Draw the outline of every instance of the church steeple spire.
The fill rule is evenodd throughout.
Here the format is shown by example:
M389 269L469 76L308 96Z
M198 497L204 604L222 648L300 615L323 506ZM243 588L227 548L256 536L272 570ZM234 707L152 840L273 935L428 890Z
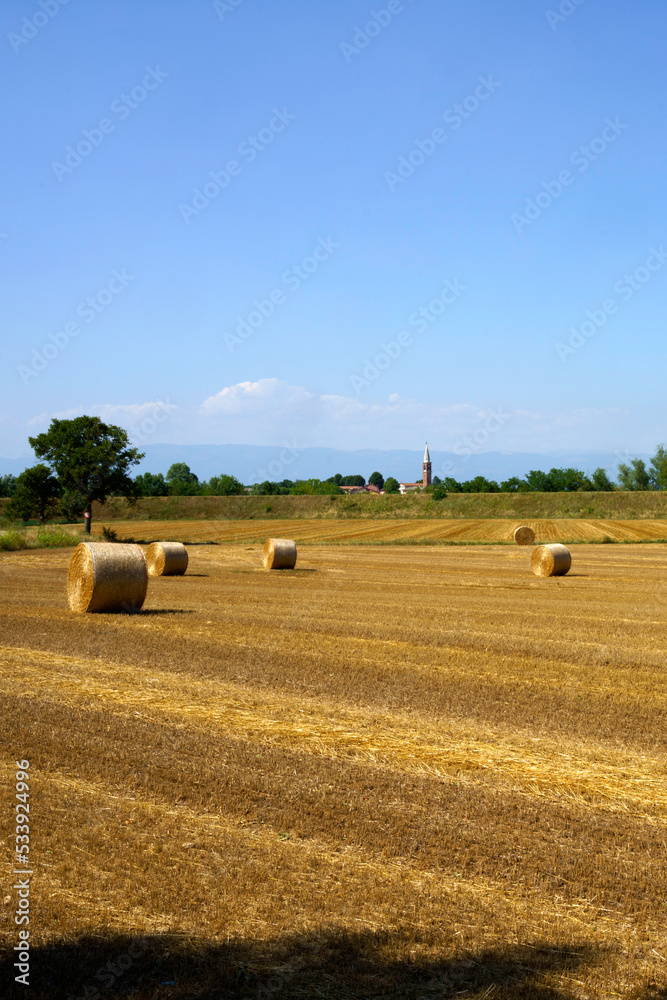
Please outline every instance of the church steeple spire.
M431 462L427 442L426 444L423 463L423 488L431 484Z

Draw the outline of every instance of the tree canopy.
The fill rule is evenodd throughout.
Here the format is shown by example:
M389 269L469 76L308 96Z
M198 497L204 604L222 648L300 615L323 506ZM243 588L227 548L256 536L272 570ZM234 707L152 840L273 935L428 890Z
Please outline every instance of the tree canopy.
M342 493L341 489L335 483L329 482L324 482L317 479L310 479L306 480L299 480L294 483L290 491L291 495L334 495Z
M245 487L237 478L231 475L221 474L221 475L212 477L207 484L205 484L204 491L206 494L218 496L245 495Z
M61 489L82 499L86 516L86 531L90 532L91 510L93 501L104 503L110 495L123 496L133 501L138 493L136 485L129 475L130 469L144 457L137 449L130 446L127 431L117 426L103 423L100 418L85 415L69 420L52 420L48 431L28 439L38 458L43 458L56 474Z
M140 496L145 497L156 497L167 496L169 493L169 486L162 473L154 474L147 472L136 476L135 481Z
M593 486L596 491L602 491L607 492L615 490L616 487L607 474L606 470L602 467L598 467L591 476L591 481Z
M620 486L622 490L636 491L642 491L650 489L650 477L645 462L641 459L632 459L630 464L624 463L619 464L618 471L618 478Z
M667 490L667 450L663 444L658 446L655 454L650 461L649 478L650 484L653 489L660 490Z
M39 520L40 524L44 524L50 516L57 514L60 508L60 499L62 491L59 482L52 474L50 469L45 464L39 464L26 470L18 476L7 511L12 516L26 521L35 518Z
M167 473L166 479L168 486L168 491L170 495L195 495L200 492L198 476L192 472L187 464L183 462L179 462L171 465Z
M580 470L568 466L568 468L553 468L547 472L542 470L530 470L524 479L514 476L500 483L478 476L469 481L459 482L451 477L444 479L443 488L450 493L540 492L610 491L616 488L602 468L597 468L590 478Z
M11 497L16 485L16 477L11 474L0 476L0 498L4 498Z

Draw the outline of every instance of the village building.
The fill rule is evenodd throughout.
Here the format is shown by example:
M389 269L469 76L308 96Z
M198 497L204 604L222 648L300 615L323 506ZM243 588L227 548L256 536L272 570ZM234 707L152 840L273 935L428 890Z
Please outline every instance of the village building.
M366 493L370 493L376 495L383 495L385 490L381 490L376 486L372 484L367 484L362 486L340 486L339 488L347 494Z
M420 490L431 484L431 462L427 442L426 444L423 462L422 477L422 481L410 483L399 483L399 493L404 494Z

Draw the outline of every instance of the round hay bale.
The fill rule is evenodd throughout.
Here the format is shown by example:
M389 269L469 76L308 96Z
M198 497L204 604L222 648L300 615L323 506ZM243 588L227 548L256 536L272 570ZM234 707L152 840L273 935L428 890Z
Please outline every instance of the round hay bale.
M287 539L270 538L265 542L263 550L263 563L265 569L275 569L294 568L297 557L297 549L295 541Z
M67 593L69 608L77 612L93 612L119 610L137 611L142 607L146 594L148 581L146 563L142 550L138 545L113 543L92 543L84 542L77 546L71 558L67 580Z
M535 547L531 555L531 567L535 575L543 577L566 575L571 566L571 554L567 547L559 543L553 543Z
M184 544L177 542L154 542L148 546L145 555L148 575L154 577L164 575L183 575L186 571L188 564L188 554Z
M535 538L535 533L533 529L524 525L516 528L513 535L514 541L516 544L521 546L534 544Z

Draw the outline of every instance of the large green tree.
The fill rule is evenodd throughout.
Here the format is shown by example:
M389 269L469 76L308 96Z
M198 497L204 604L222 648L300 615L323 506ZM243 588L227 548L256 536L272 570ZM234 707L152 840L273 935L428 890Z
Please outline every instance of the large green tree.
M60 507L60 499L62 491L58 481L52 474L50 469L45 464L39 464L26 470L18 476L15 487L8 508L8 513L12 516L26 521L35 518L42 524L46 523L48 517L56 514Z
M63 491L79 496L83 499L86 532L90 533L93 501L103 503L110 495L121 496L134 500L137 496L137 487L128 472L145 456L130 445L127 432L119 426L103 423L100 418L85 415L69 420L54 419L46 432L28 439L37 457L45 460L55 473Z

